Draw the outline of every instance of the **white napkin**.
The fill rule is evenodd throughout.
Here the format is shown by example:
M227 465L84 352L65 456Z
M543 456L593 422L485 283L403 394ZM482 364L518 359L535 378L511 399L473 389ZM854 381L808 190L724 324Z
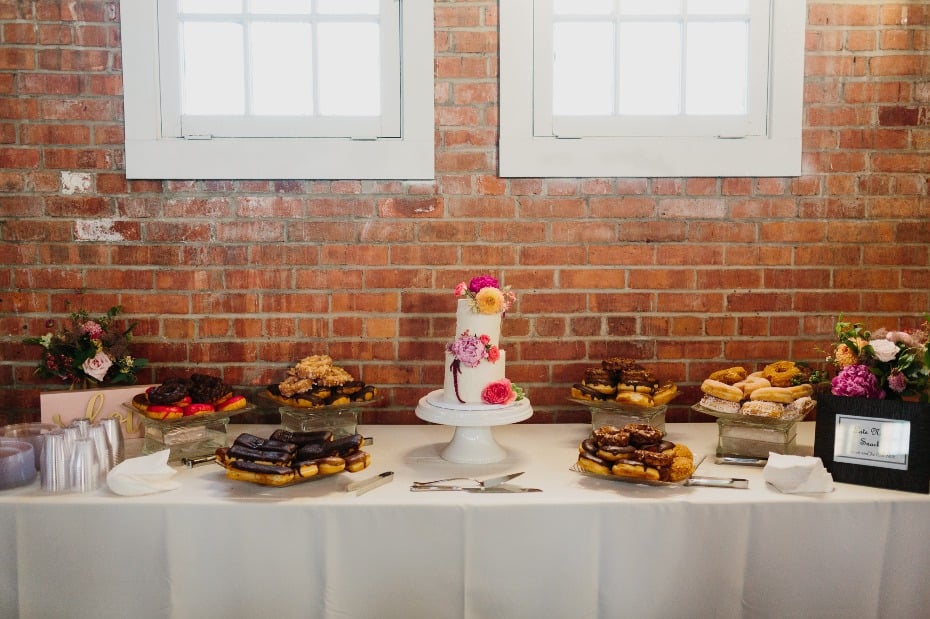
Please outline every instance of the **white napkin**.
M125 496L137 496L172 490L180 487L181 483L171 478L178 472L167 464L170 453L169 448L155 453L126 460L114 467L107 475L107 482L109 487L114 493Z
M822 461L819 457L786 455L770 452L768 460L763 472L765 481L771 484L780 491L784 493L825 493L834 491L833 477L824 467Z

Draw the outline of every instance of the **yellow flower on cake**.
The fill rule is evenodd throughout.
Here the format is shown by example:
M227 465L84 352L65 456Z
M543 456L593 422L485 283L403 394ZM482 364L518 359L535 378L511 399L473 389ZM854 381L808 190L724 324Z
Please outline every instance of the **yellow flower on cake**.
M499 289L491 287L484 287L475 296L475 302L479 313L486 314L494 314L503 311L505 302L504 295Z

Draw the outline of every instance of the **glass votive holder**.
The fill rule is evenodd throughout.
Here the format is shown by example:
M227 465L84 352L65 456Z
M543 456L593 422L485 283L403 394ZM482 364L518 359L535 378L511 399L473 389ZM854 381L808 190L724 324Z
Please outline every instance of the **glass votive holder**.
M36 475L34 452L32 444L28 442L9 438L0 438L0 490L8 489L29 484L35 479Z
M45 435L55 430L58 427L52 424L33 422L5 426L2 431L2 436L28 442L32 444L35 458L35 466L38 471L41 465L41 456L42 448L44 443Z

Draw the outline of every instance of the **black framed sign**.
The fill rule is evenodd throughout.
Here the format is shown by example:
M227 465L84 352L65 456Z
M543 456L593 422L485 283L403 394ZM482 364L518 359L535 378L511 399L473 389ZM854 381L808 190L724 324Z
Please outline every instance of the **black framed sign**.
M817 397L814 454L821 459L835 481L891 489L930 494L930 405L896 400L879 400L836 396L825 394Z

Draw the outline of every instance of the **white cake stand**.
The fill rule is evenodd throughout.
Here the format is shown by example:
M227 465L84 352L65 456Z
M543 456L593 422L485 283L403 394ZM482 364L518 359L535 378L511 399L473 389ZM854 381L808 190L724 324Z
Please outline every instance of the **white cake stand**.
M452 404L442 400L443 390L435 390L421 399L415 410L417 417L426 421L455 427L453 438L440 454L443 459L456 463L475 464L495 463L504 459L508 453L495 440L492 433L492 426L507 425L528 419L533 413L530 401L525 398L506 406L481 404Z

